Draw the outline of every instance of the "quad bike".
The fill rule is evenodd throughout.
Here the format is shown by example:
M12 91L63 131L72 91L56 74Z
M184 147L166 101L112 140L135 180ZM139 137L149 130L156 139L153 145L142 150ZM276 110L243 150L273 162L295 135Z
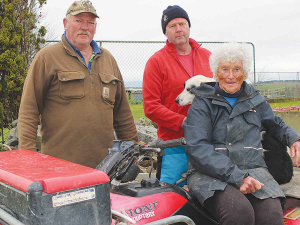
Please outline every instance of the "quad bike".
M187 174L183 174L182 178L174 184L163 183L151 177L151 169L148 177L137 182L136 178L140 171L138 165L142 160L146 158L151 160L154 155L162 152L164 148L185 145L185 138L167 141L158 140L147 145L137 145L132 142L114 141L113 147L109 151L109 155L94 169L86 167L42 154L22 149L0 152L0 224L5 225L10 224L15 225L30 224L64 225L89 224L120 224L146 224L150 225L177 224L215 225L220 224L198 202L185 187L176 186L186 179ZM294 176L291 182L282 186L287 198L284 210L284 219L286 225L300 225L300 192L298 191L300 183L300 171L297 167L294 171Z
M185 145L185 138L167 141L157 140L147 145L124 145L126 142L115 141L114 146L110 151L110 155L103 162L99 164L97 168L107 173L110 177L112 186L111 191L111 202L113 210L126 214L138 224L147 224L156 221L154 224L172 224L170 223L160 223L161 218L171 218L176 215L180 215L188 217L197 225L215 225L219 224L212 216L185 187L178 187L177 185L185 180L188 174L183 174L181 179L173 184L164 183L159 181L155 178L150 178L151 174L150 170L148 179L142 179L141 182L134 182L122 183L122 180L129 181L136 177L138 170L134 169L136 161L138 157L150 155L149 152L158 154L162 152L164 148ZM285 224L290 225L300 225L300 168L294 168L294 176L291 182L281 186L284 191L287 198L283 211ZM104 166L110 164L115 166L111 167ZM112 159L115 157L119 159ZM139 158L139 161L143 160Z

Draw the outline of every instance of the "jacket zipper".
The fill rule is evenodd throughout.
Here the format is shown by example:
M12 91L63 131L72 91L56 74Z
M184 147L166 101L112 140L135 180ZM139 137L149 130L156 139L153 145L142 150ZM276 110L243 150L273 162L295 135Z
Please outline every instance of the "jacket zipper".
M92 76L92 71L90 69L89 72L91 80L91 86L94 87L93 77Z
M93 54L90 59L89 62L90 63L91 61L91 68L90 70L88 67L89 71L89 72L91 80L92 87L94 87L94 84L92 75L92 71L91 70L92 68L92 64L96 56L94 53Z

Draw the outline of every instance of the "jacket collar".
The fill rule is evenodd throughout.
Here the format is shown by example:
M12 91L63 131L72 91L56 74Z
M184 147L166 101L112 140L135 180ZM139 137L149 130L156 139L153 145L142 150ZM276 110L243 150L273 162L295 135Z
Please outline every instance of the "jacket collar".
M77 54L70 44L69 44L64 35L64 33L61 38L61 42L62 44L69 54L73 55L77 55Z
M174 44L169 42L167 41L169 40L166 40L166 44L165 48L170 52L178 54L177 53L177 52ZM193 39L191 38L189 38L189 43L191 46L193 50L199 49L198 48L202 45L200 44Z
M216 93L214 86L217 83L215 82L209 82L201 84L201 86L195 88L190 91L197 96L205 97L210 98L218 99L223 98L223 97ZM243 82L244 88L244 90L241 94L239 98L238 102L243 101L256 95L260 92L259 91L245 81Z
M252 109L263 101L264 101L264 97L261 95L259 95L259 91L244 81L243 83L244 87L244 90L239 97L233 110L232 108L231 108L225 99L221 95L217 93L214 87L214 86L216 82L211 82L200 84L202 85L191 90L191 92L198 96L212 99L212 103L214 104L221 105L227 108L229 112L232 112L230 116L230 118L231 118L240 114L244 112ZM247 102L244 105L243 102ZM242 103L243 104L238 104L238 103ZM245 100L250 100L248 101Z

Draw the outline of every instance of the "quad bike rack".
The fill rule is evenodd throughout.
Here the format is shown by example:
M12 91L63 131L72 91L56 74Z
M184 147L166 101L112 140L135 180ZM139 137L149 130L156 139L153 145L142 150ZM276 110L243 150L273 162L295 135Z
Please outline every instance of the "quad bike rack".
M110 191L109 178L104 172L39 153L23 149L11 151L1 152L0 163L0 219L0 224L17 224L15 225L24 224L37 225L44 224L54 225L62 224L88 224L92 225L99 224L111 224L110 195Z

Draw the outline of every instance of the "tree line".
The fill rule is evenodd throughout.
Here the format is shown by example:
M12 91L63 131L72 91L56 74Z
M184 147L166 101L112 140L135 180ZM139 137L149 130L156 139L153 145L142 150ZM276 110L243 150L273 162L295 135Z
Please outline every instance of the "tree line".
M38 25L42 17L41 10L43 5L46 4L47 0L0 0L0 125L3 127L7 127L13 120L17 119L23 86L29 65L35 55L45 43L46 28Z

